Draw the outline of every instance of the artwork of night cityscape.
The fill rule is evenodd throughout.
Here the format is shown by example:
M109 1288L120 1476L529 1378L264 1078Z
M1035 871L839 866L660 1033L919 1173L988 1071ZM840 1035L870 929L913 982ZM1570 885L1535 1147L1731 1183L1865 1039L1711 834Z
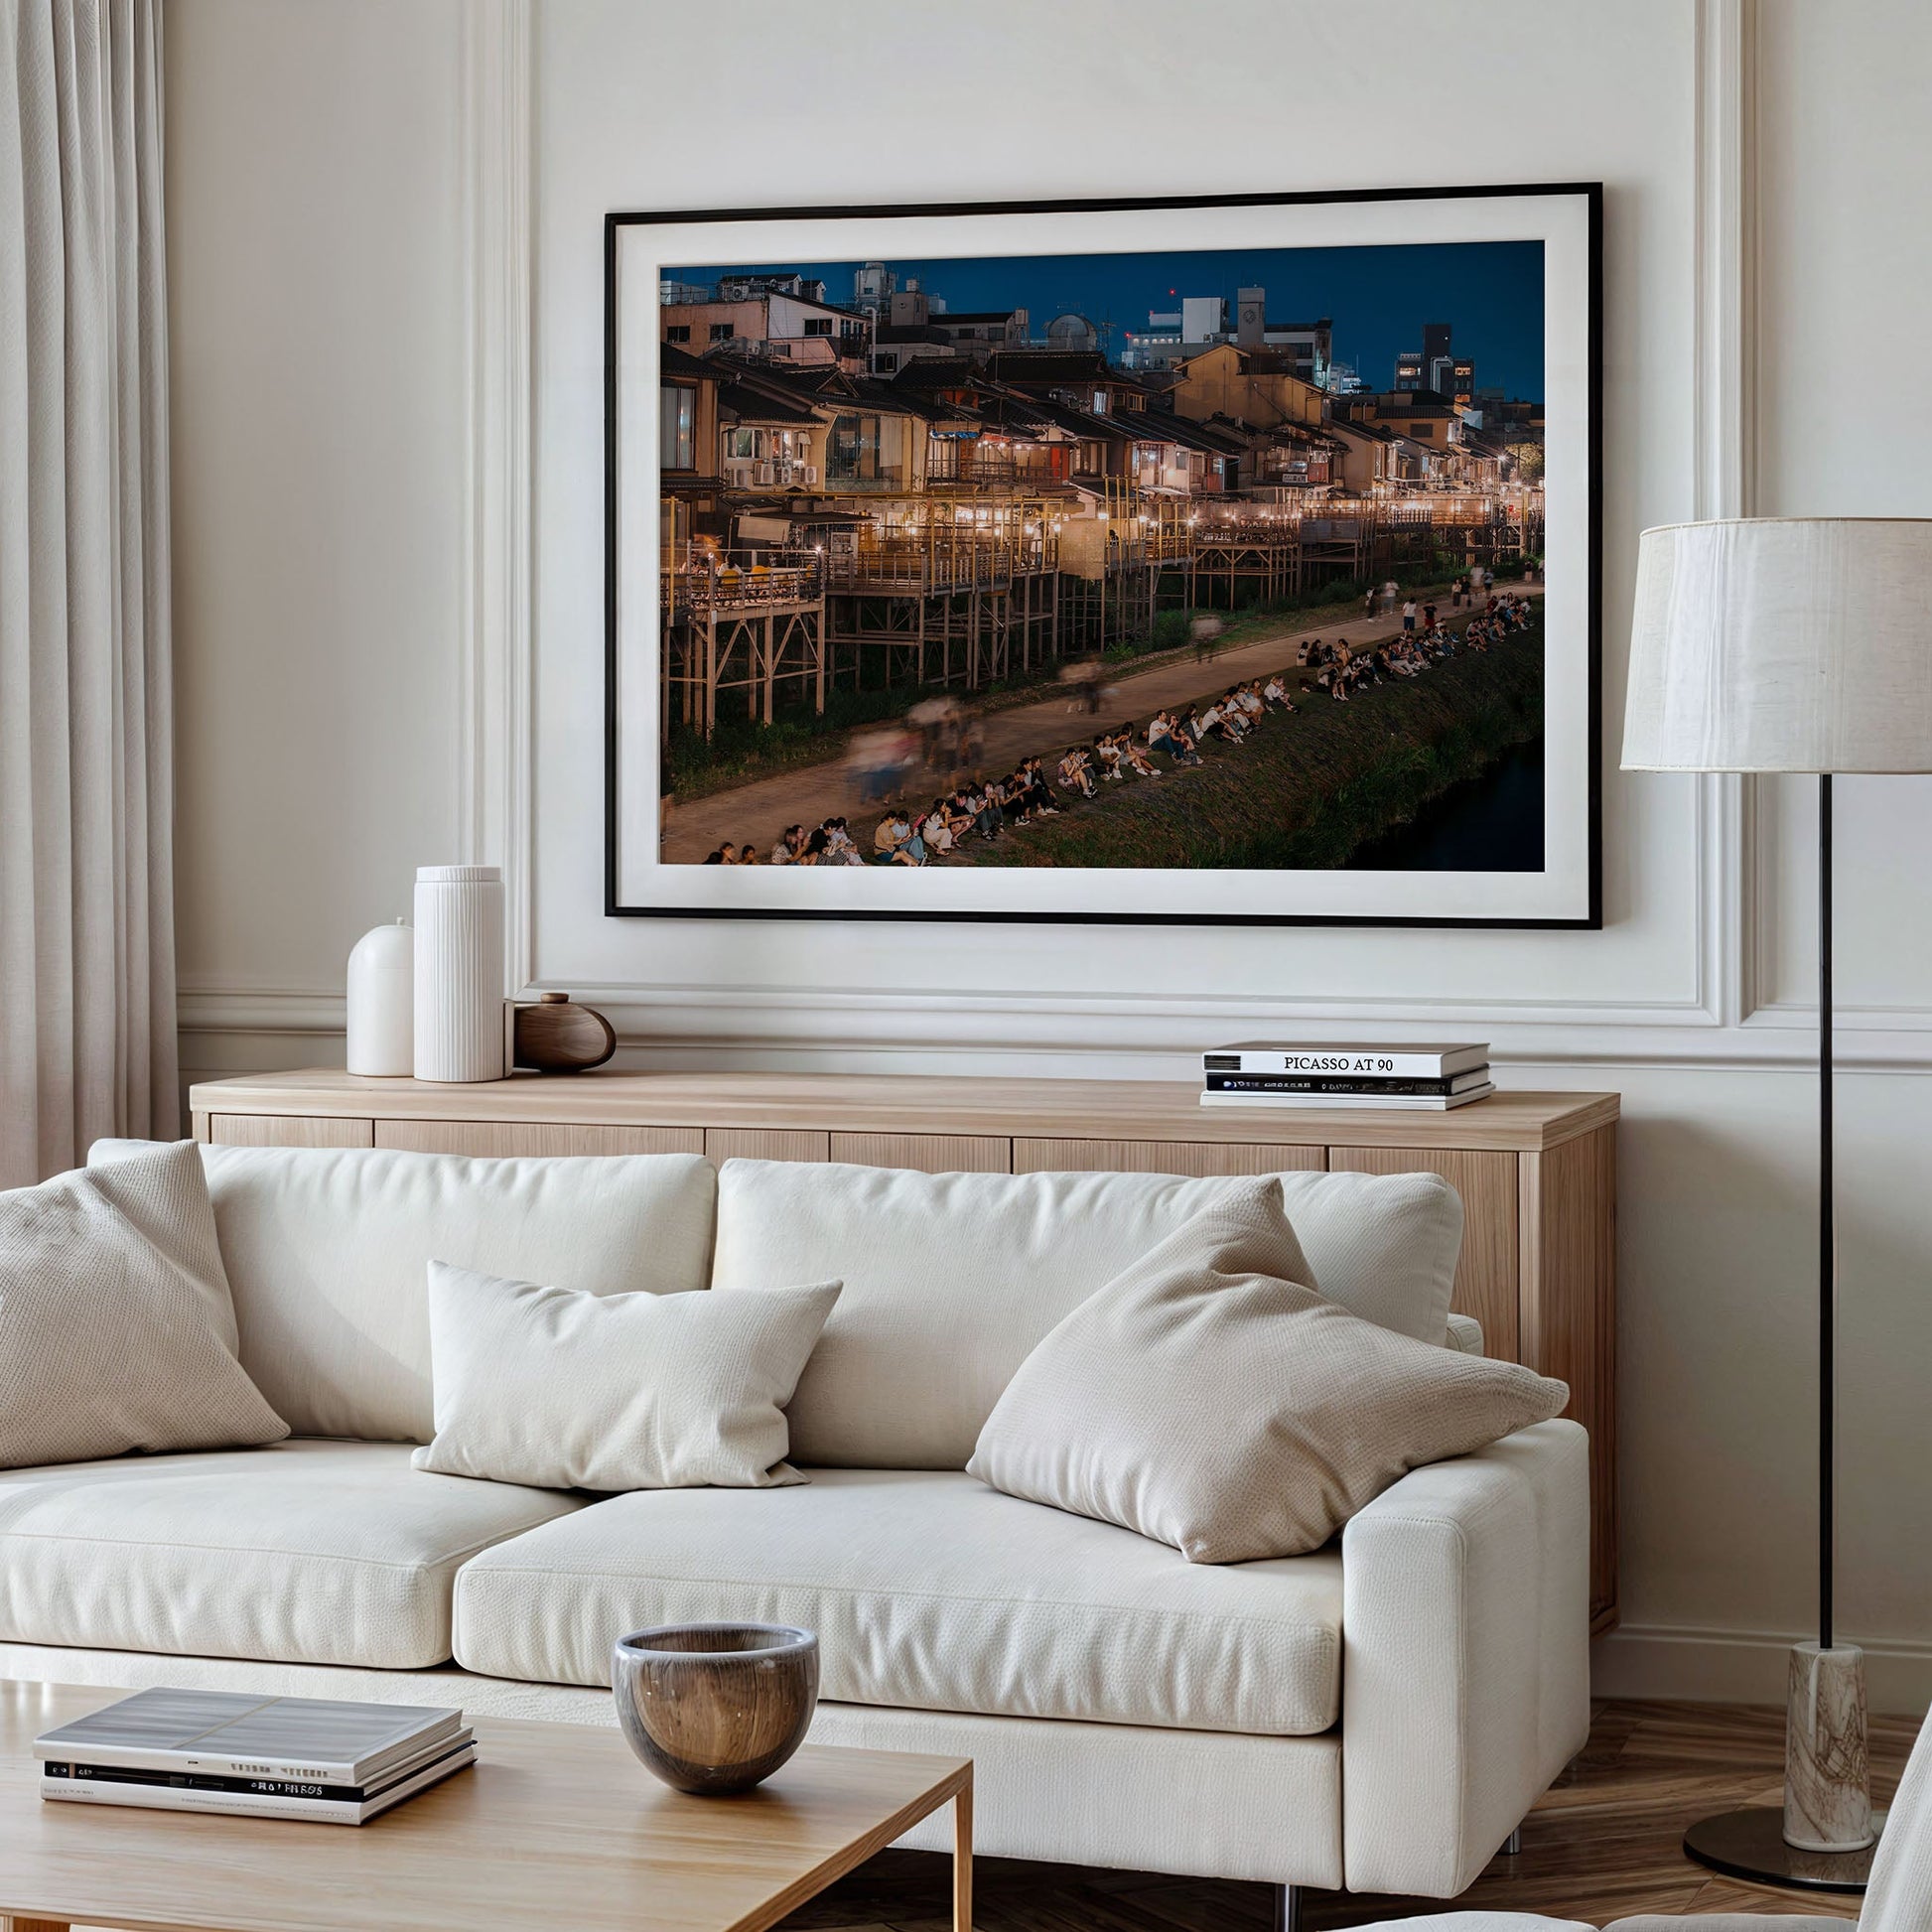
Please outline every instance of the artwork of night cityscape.
M660 863L702 865L1539 872L1543 867L1544 244L1526 241L1201 252L778 263L666 269L658 285Z

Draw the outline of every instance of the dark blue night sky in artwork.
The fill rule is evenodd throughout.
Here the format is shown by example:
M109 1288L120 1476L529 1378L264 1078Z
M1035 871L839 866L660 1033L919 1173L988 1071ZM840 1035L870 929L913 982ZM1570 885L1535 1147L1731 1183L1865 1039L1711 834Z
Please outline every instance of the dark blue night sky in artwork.
M1334 357L1353 366L1371 389L1390 387L1397 353L1421 347L1424 322L1449 322L1455 352L1474 357L1478 387L1500 387L1510 398L1543 399L1544 250L1539 241L911 260L888 260L902 282L910 275L954 312L1028 308L1032 333L1040 338L1050 318L1071 310L1110 330L1107 348L1117 356L1128 331L1146 331L1150 312L1173 312L1183 296L1234 296L1240 286L1265 287L1269 320L1295 323L1332 317ZM670 279L712 283L724 272L794 272L825 281L828 301L849 303L855 262L752 263L666 269Z

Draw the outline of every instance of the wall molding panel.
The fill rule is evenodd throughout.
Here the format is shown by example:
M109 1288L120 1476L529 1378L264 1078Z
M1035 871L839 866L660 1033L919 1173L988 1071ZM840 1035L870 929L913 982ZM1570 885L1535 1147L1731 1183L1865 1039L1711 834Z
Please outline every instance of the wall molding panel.
M531 483L533 271L532 215L534 87L532 0L473 0L460 14L462 129L466 164L464 220L468 487L459 691L458 820L463 862L500 864L506 890L506 982L519 989L528 978L532 944L530 717L533 682Z
M1564 998L1507 1002L1213 997L1186 1000L1099 998L1038 990L994 996L962 989L912 993L861 987L779 992L627 981L569 987L611 1015L629 1058L884 1056L953 1053L988 1062L1048 1049L1085 1061L1191 1057L1210 1030L1371 1024L1398 1032L1452 1026L1486 1030L1502 1063L1801 1068L1811 1059L1812 1007L1758 999L1764 899L1754 785L1737 777L1702 776L1695 781L1696 930L1693 983L1684 999L1626 1007ZM501 864L507 888L505 985L521 996L539 990L534 894L533 379L535 96L534 0L480 0L462 12L452 57L460 67L464 171L467 479L458 719L457 816L464 859ZM1757 0L1698 0L1695 31L1694 502L1698 516L1749 515L1755 495L1757 385ZM343 1033L340 989L185 985L179 1007L183 1034L304 1039L326 1057ZM1932 1009L1845 1010L1841 1061L1854 1070L1932 1067Z

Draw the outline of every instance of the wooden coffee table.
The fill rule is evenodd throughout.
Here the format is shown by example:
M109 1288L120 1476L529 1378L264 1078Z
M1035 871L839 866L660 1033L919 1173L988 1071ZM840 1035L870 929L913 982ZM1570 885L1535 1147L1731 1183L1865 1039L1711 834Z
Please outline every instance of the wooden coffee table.
M342 1932L345 1927L381 1927L383 1932L496 1932L496 1928L575 1928L577 1932L761 1932L949 1801L954 1807L954 1929L971 1932L971 1760L806 1745L768 1783L742 1797L702 1798L676 1793L650 1777L614 1728L476 1718L480 1762L361 1828L42 1801L31 1740L40 1732L114 1702L119 1691L0 1681L0 1925L11 1915L12 1932L63 1932L73 1923L149 1932Z

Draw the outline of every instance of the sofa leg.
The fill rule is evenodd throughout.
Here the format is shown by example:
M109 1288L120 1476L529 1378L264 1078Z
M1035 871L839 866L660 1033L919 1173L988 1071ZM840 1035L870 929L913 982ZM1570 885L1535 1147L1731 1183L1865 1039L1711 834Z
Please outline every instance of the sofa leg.
M1501 1848L1501 1856L1514 1857L1521 1853L1521 1831L1520 1826L1511 1832Z
M1302 1932L1302 1887L1291 1884L1273 1886L1273 1932Z

